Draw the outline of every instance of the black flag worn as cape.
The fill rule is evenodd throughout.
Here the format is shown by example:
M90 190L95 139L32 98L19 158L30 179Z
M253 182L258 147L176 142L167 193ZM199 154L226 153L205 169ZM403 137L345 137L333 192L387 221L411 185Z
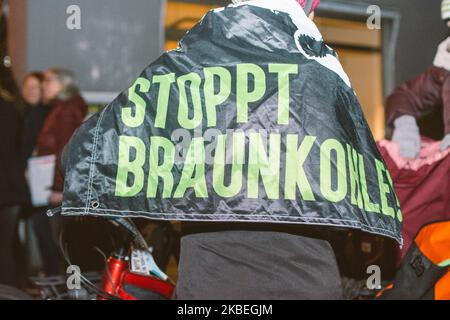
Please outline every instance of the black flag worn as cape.
M165 53L147 68L129 89L121 94L101 112L85 122L72 138L63 156L65 180L62 214L71 215L127 216L169 220L292 223L355 228L393 238L400 242L401 212L388 171L377 149L349 80L342 68L334 51L324 43L319 32L294 0L259 0L210 11L181 41L177 49Z

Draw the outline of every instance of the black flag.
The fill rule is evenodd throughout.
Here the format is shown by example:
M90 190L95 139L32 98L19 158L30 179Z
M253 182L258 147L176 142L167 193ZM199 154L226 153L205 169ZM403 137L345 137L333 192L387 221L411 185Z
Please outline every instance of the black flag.
M62 212L68 215L127 216L170 220L293 223L355 228L393 238L401 242L401 211L389 174L376 146L349 80L342 68L334 51L325 44L315 25L293 0L277 1L253 1L211 11L182 39L177 49L165 53L147 68L129 89L120 95L101 112L86 122L73 137L64 154L65 185Z

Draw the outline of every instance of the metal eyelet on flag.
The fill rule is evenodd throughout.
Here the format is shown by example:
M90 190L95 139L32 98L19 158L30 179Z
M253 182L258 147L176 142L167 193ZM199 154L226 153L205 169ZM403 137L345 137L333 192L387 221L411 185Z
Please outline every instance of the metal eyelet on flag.
M100 205L98 201L94 201L91 203L91 207L94 209L97 209Z

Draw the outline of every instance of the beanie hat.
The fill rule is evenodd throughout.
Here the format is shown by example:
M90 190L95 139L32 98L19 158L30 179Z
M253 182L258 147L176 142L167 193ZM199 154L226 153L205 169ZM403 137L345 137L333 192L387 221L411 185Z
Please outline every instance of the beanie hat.
M442 19L443 20L445 21L450 20L450 0L443 0L441 5L441 9Z
M314 11L320 2L320 0L296 0L302 7L307 15ZM244 2L249 0L232 0L233 3L239 3ZM278 1L276 0L275 0L273 1ZM446 1L450 1L450 0L448 0Z
M316 9L320 2L320 0L297 0L298 3L303 7L306 14L308 15ZM443 1L448 1L450 4L450 0L445 0Z

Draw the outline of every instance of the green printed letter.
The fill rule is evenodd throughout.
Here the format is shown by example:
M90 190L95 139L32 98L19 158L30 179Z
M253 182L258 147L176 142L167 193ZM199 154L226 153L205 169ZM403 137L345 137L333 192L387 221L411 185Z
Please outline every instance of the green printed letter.
M336 139L328 139L321 145L320 154L321 152L320 161L320 186L323 196L328 200L334 202L342 201L346 197L347 191L347 176L345 154L343 146ZM337 173L336 190L332 190L332 167L336 167ZM331 152L335 150L336 156L336 161L334 166L332 166L332 161Z
M295 200L297 187L298 186L303 199L307 201L314 201L315 199L313 192L309 183L303 167L306 159L308 156L317 138L313 136L306 136L298 148L298 135L294 134L288 134L286 141L286 151L285 194L285 198L289 200Z
M190 146L187 152L186 159L184 163L183 171L177 188L174 195L174 198L179 198L184 197L185 193L188 188L193 188L195 192L196 197L200 198L204 198L208 197L207 190L205 175L205 166L204 157L205 153L204 146L204 138L193 138Z
M144 183L144 169L146 148L144 142L140 139L136 137L120 136L119 139L119 150L118 169L116 179L116 186L115 195L118 197L132 197L138 194L142 190ZM135 179L130 187L128 184L128 178L130 174ZM134 159L132 159L131 151L134 150Z
M148 93L150 89L150 82L148 79L140 77L135 82L128 92L128 97L129 101L135 105L134 110L134 116L133 114L132 107L128 106L122 108L121 112L121 116L123 123L127 126L132 128L139 127L144 121L145 117L146 105L146 101L137 93Z
M162 75L157 75L153 76L153 85L160 84L159 89L157 107L155 119L155 127L164 129L166 125L166 121L168 109L170 90L171 84L175 82L175 74L173 73Z
M202 120L202 105L200 93L200 87L201 79L199 75L194 72L181 76L177 80L179 92L179 103L178 120L181 126L185 129L195 129L201 124ZM187 89L190 91L192 100L193 108L193 116L191 120L189 117L189 105L188 100Z
M248 113L249 103L258 101L264 96L266 89L266 80L264 70L260 67L254 64L237 64L237 86L236 95L237 103L236 101L237 109L237 123L244 123L248 122ZM250 79L249 75L253 75L253 90L249 92L249 87Z
M298 64L269 64L269 72L278 74L278 125L289 125L289 117L290 87L290 81L289 76L298 74Z
M358 153L359 159L359 169L361 185L365 211L369 212L380 213L380 209L378 204L374 203L371 202L370 197L368 193L366 176L365 172L365 168L364 159L362 155Z
M243 174L243 168L245 153L245 134L242 132L235 132L233 135L233 149L232 153L231 176L229 186L225 186L225 166L228 162L225 160L228 159L226 152L226 143L227 135L219 135L217 138L217 143L215 151L213 174L213 188L218 195L222 197L232 197L238 194L242 190Z
M153 136L150 140L150 149L149 172L147 191L147 198L155 198L158 188L159 178L161 178L163 185L162 198L171 198L174 182L172 171L175 159L175 147L169 139L157 136ZM162 150L162 163L160 164L159 150Z
M351 197L351 205L357 205L359 209L363 209L363 203L358 168L358 155L356 151L347 143L347 153L349 168L350 179Z
M222 67L209 67L204 69L205 81L204 88L205 104L207 116L207 127L215 127L217 120L216 111L216 107L226 101L226 99L230 96L231 90L231 76L230 72L226 69ZM219 81L218 83L219 91L215 94L215 77L218 77Z
M375 164L377 172L378 181L380 193L381 205L381 210L383 214L395 218L395 213L393 208L389 206L388 201L386 194L390 193L390 190L389 185L384 182L384 175L385 169L384 165L380 160L376 159L375 160Z
M281 138L279 134L270 134L269 143L269 156L267 157L264 146L263 140L260 133L251 132L249 136L249 153L248 176L247 185L248 197L256 199L258 198L259 188L259 177L261 176L266 192L268 199L279 199L279 181L280 159Z

